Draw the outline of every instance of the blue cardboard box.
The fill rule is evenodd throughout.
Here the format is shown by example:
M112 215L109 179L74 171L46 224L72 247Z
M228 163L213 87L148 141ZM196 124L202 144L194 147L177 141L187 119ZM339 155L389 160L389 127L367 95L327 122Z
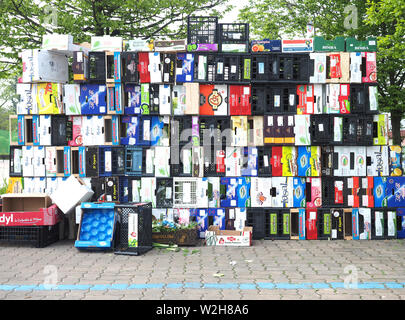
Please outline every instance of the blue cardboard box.
M209 225L211 225L218 226L220 230L225 230L225 217L226 213L225 209L221 208L212 208L208 209L208 219L211 220L212 218L212 224L209 223Z
M150 146L151 142L151 130L152 120L151 116L125 116L121 118L122 124L126 124L122 126L121 138L120 141L122 145Z
M238 179L236 178L222 177L220 179L220 189L221 195L220 206L223 207L238 207L238 193L237 195L238 187Z
M371 209L369 208L353 208L352 213L352 226L353 240L367 240L371 239L371 233L372 229L371 222Z
M405 207L405 177L390 177L386 178L386 203L383 203L383 206L386 207L396 208L399 207Z
M81 115L107 114L107 96L106 85L92 84L80 84L80 95L79 99L81 106Z
M280 40L276 40L264 39L262 40L252 40L251 43L251 52L281 52L282 50L282 41Z
M373 191L374 199L374 207L379 208L388 206L387 205L387 178L385 177L374 177L374 187Z
M194 54L190 53L177 53L177 61L176 78L176 82L192 82L194 79Z
M151 146L170 146L169 133L170 127L169 129L170 118L167 116L152 116L151 119L151 131L150 136L151 140L150 141Z
M112 248L116 222L115 205L114 203L92 203L86 202L81 204L82 214L77 239L75 242L75 247L81 249L108 249Z
M293 177L293 207L296 208L305 208L306 206L306 179L304 178Z
M241 175L244 176L257 176L258 158L258 149L255 147L243 147L241 151L243 152L242 154L242 158Z
M311 155L311 148L306 146L298 146L297 167L298 165L298 176L301 177L311 176L311 165L310 161Z
M124 93L125 97L124 102L124 113L127 115L137 115L141 114L142 97L141 94L141 87L140 85L132 84L125 84L124 89Z
M397 211L397 238L400 239L404 239L405 237L405 208L398 208Z
M194 216L198 224L198 230L199 238L204 239L205 237L205 232L207 231L208 227L208 209L205 209L198 208L194 209L190 209L190 218Z

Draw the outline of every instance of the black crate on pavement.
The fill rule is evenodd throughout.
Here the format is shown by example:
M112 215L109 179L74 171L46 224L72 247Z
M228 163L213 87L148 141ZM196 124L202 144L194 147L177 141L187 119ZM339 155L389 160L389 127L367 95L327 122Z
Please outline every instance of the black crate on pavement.
M270 222L270 215L266 214L263 208L247 208L247 213L246 226L254 227L253 228L253 232L252 239L257 240L263 239L269 234Z
M42 248L47 246L58 241L59 239L59 223L52 226L20 226L4 227L0 227L0 243L23 244L28 244L32 245L37 248Z
M116 211L118 219L118 227L117 242L114 249L114 254L131 255L141 255L149 251L153 248L152 241L152 203L138 203L140 204L116 205L114 210ZM133 230L133 235L136 240L129 240L129 230Z

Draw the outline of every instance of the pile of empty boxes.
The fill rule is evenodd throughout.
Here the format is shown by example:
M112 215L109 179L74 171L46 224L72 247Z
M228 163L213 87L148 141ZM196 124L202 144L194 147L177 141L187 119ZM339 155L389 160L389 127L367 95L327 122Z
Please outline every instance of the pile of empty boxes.
M405 237L405 197L401 146L388 146L390 125L389 114L379 113L377 95L376 38L359 41L353 38L326 40L321 37L296 40L249 40L249 25L244 23L218 23L217 17L188 17L188 40L124 40L119 37L91 37L91 44L75 45L69 35L45 35L42 48L22 51L23 77L17 87L21 100L18 106L18 115L10 117L10 173L12 186L24 194L47 193L63 213L77 211L78 247L88 245L91 241L106 242L88 234L83 236L84 226L95 222L84 223L81 213L96 211L113 226L121 204L150 203L153 216L173 220L178 217L183 221L199 221L199 236L210 245L251 245L251 239L383 239Z

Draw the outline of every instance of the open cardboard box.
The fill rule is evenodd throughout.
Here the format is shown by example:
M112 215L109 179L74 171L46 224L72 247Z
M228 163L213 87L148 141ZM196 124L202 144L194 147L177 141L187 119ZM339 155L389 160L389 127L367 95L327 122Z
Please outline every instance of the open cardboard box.
M37 194L33 193L29 194L13 193L15 194L6 194L2 196L2 211L0 215L0 226L25 226L54 225L61 220L61 215L56 205L52 205L51 199L45 194Z
M76 207L79 203L84 202L90 200L94 192L91 188L87 186L83 180L72 175L69 178L59 184L57 189L50 196L53 201L60 209L64 214Z
M208 229L205 236L206 240L207 246L252 246L252 239L253 227L244 227L242 231L230 230L220 230L219 226L215 226L211 225Z

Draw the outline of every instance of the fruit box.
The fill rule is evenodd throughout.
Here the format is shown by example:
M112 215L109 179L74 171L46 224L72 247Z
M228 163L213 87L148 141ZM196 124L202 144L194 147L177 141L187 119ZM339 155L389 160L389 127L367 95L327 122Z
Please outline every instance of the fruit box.
M65 54L52 51L37 49L27 49L22 52L21 55L23 67L22 83L40 82L44 82L67 83L69 78L68 65L68 58Z
M17 102L17 114L37 114L38 112L37 108L36 95L36 84L17 83L16 86L16 92L18 96L19 94L19 102Z
M352 226L353 240L370 240L371 238L372 226L371 213L371 209L369 208L353 208L352 213Z
M283 39L282 42L282 52L292 52L296 53L301 52L313 52L313 39L297 39L289 40Z
M217 85L202 84L200 87L200 109L199 115L222 115L226 116L228 113L228 89L226 85Z
M44 82L46 83L38 83L36 86L36 102L39 114L64 114L64 107L62 102L63 90L62 84L56 83Z
M77 239L75 242L75 247L79 249L109 249L114 247L114 236L116 225L116 215L114 210L115 204L113 203L93 203L85 202L81 204L82 213Z
M345 47L346 41L344 37L336 37L332 40L328 40L321 36L315 36L314 39L314 51L317 52L343 52L345 51Z
M178 53L177 55L176 70L176 82L192 82L194 78L194 54L190 53Z
M103 114L107 114L107 98L106 87L105 85L91 84L81 84L80 89L81 114L86 115Z
M2 211L0 214L0 226L26 226L55 225L61 220L62 216L58 208L55 204L53 206L51 200L47 195L41 194L6 194L2 196Z
M314 208L321 207L322 205L322 183L321 178L307 178L306 187L306 207L309 208Z
M363 52L367 51L372 52L376 52L377 50L377 39L374 37L368 37L365 41L361 41L356 39L352 37L346 39L346 51L349 52Z
M327 62L325 53L310 53L310 61L312 66L313 64L313 70L311 71L310 82L313 83L326 83L326 66L327 66L326 62Z
M386 181L387 181L386 188L386 203L384 207L394 208L401 207L405 207L405 177L388 177Z
M253 227L244 227L242 231L224 230L220 230L218 226L210 226L207 231L205 235L206 242L207 246L252 246L252 239Z
M306 182L305 178L294 177L293 180L293 207L296 208L305 208L306 206Z
M385 176L383 177L389 176L389 161L388 146L367 146L367 156L366 160L367 170L367 176Z
M262 40L252 40L251 43L251 52L281 52L281 40L276 40L264 39Z
M92 36L91 39L91 51L108 51L115 52L113 51L121 52L122 50L123 45L123 41L122 37L113 37L107 36L103 35L105 36Z
M289 208L293 207L293 195L294 191L293 184L293 177L272 177L271 180L272 180L271 184L272 184L271 192L272 198L272 207L277 208Z

